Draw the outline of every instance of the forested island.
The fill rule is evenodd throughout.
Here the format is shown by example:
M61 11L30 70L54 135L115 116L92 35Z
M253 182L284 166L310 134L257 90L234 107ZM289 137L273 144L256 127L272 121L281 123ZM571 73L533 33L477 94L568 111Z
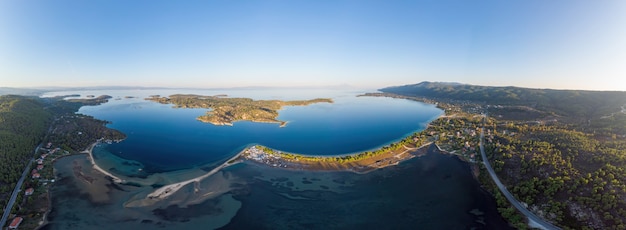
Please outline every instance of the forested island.
M512 87L493 87L448 83L424 82L419 84L385 88L379 93L368 94L368 96L383 96L409 99L437 104L446 111L446 116L432 122L429 127L430 132L438 136L437 144L452 152L467 153L480 158L478 151L478 131L484 128L487 159L481 159L491 163L500 179L517 200L528 206L530 211L564 229L626 229L626 92L531 89ZM480 163L481 172L479 178L484 186L496 197L501 214L517 228L524 229L528 227L522 215L511 206L489 177L484 167ZM488 114L488 118L483 122L482 114ZM473 134L468 139L467 133Z
M284 106L303 106L316 103L333 103L332 99L320 98L309 100L282 101L280 100L255 100L248 98L229 98L225 95L207 96L188 94L177 94L167 97L161 97L155 95L145 99L164 104L173 104L177 108L207 108L212 110L197 118L200 121L217 125L233 125L233 122L240 121L265 122L270 123L278 123L282 126L286 125L286 121L277 120L279 110Z

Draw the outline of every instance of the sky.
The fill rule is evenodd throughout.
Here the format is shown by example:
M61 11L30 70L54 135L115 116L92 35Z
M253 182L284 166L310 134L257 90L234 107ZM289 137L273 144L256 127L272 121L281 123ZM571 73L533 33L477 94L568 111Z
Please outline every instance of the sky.
M459 0L371 1L309 0L218 1L108 0L2 0L0 4L0 87L92 86L230 87L257 86L329 86L345 85L373 88L417 83L423 81L457 82L480 85L567 89L626 90L626 1L614 0L515 0L505 1Z

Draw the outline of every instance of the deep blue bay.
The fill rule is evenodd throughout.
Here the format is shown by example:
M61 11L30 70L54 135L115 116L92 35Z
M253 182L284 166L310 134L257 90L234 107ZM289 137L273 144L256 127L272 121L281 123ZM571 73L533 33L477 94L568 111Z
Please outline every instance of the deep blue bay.
M96 151L98 157L105 159L108 151L118 157L139 162L143 165L147 172L164 172L197 167L225 159L237 153L246 146L256 143L284 151L313 155L335 155L352 153L374 149L393 142L425 127L428 122L442 114L442 111L433 106L411 101L387 98L365 97L357 97L354 92L334 91L311 91L305 96L285 97L284 100L330 97L336 102L331 104L322 103L305 106L288 106L280 111L279 120L289 121L287 126L280 128L278 124L243 121L237 122L232 126L217 126L197 121L196 117L204 114L208 109L176 109L171 106L142 100L145 96L130 100L124 99L93 107L84 107L78 112L112 122L109 127L120 130L129 136L124 142L108 145L101 145ZM250 96L256 99L275 99L271 95L288 95L289 92L272 91L259 92L260 96ZM213 95L224 93L235 96L237 92L207 91L203 95ZM155 94L170 95L157 92L151 92Z
M98 106L84 107L78 112L112 122L109 126L127 134L128 138L120 143L100 144L93 152L99 166L133 183L115 184L95 170L85 170L91 167L87 155L78 155L59 159L55 164L57 183L51 188L52 210L48 218L50 223L43 229L352 229L506 229L507 225L497 212L493 198L482 190L472 174L470 164L460 160L455 156L431 152L393 166L367 173L298 171L273 168L251 163L244 163L225 168L198 183L186 185L166 200L154 202L145 197L157 187L199 176L251 144L260 144L285 151L306 154L332 155L353 153L378 148L423 129L429 122L443 113L434 106L401 99L366 97L356 97L360 91L322 90L235 90L230 91L208 90L189 91L179 90L65 92L60 94L78 93L84 96L107 94L120 99ZM232 97L247 97L258 99L296 100L329 97L336 103L293 107L284 107L278 119L290 122L281 129L278 124L237 122L232 126L217 126L197 121L196 117L205 113L207 109L175 109L170 106L142 100L149 95L158 94L166 96L177 93L190 93L206 95L227 94ZM96 183L86 183L76 175L76 167L81 167L86 175L95 178Z

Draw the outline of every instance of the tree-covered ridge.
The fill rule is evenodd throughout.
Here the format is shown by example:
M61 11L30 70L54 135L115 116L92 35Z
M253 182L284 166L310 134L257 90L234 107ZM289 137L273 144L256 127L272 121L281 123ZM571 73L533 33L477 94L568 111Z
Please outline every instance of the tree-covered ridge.
M33 150L41 141L44 136L52 118L52 114L44 109L45 105L35 98L20 96L6 95L0 97L0 203L3 208L7 200L21 175L22 171L33 155Z
M116 130L109 129L105 126L106 122L87 116L75 114L82 105L97 105L107 102L108 96L103 96L96 98L65 100L66 96L47 98L30 97L10 95L0 96L0 205L4 208L24 169L31 166L26 165L35 155L33 151L38 144L51 142L54 147L60 147L69 152L75 153L83 150L98 139L119 140L125 138L124 134ZM32 209L30 202L25 204L13 206L16 213L23 215L42 212ZM39 180L25 181L25 185L33 187L39 184ZM28 218L26 222L34 220ZM24 194L20 193L18 198Z
M216 125L231 125L236 121L246 120L256 122L264 122L286 124L286 122L277 120L279 110L284 106L302 106L311 104L324 102L329 103L333 103L332 99L322 99L286 101L276 100L255 100L248 98L231 98L219 96L206 96L187 94L176 94L168 97L158 97L157 95L145 99L165 104L173 104L178 108L210 108L213 110L197 118L198 120Z
M566 229L626 229L626 105L626 92L604 92L528 89L509 87L488 87L441 83L421 83L416 85L386 88L381 91L401 93L405 97L429 98L436 101L444 102L449 106L480 108L478 114L488 111L489 117L484 127L486 136L485 148L488 158L501 180L519 201L526 203L534 213ZM460 125L451 122L459 118L451 115L449 124L439 131L453 134L441 135L438 143L444 142L453 148L466 140L459 139L454 134ZM514 224L524 222L497 190L490 187L500 206L501 214ZM483 183L489 187L492 182L481 175ZM472 122L471 127L483 127L482 123ZM526 228L522 223L514 226ZM430 126L438 126L436 120ZM470 146L476 146L470 141Z
M550 113L554 115L583 120L596 119L609 114L621 112L624 105L626 105L626 92L598 91L568 90L536 89L513 87L497 87L481 86L453 83L425 82L417 84L384 88L380 91L401 95L456 100L461 100L479 102L494 105L502 104L512 106L525 106Z

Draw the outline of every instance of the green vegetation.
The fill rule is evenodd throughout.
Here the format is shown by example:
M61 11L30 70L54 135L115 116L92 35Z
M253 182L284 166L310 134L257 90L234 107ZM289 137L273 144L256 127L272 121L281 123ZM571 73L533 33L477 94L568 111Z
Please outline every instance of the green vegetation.
M443 100L450 100L458 102L467 101L492 105L525 106L531 109L539 110L558 117L573 119L573 123L585 122L592 119L598 119L604 116L620 112L626 103L626 92L587 91L577 90L565 90L533 89L514 87L492 87L450 83L423 82L418 84L384 88L380 91L408 96L435 98L440 101Z
M41 156L41 153L34 153L33 150L41 143L52 142L54 147L63 147L65 153L69 152L73 153L84 150L87 146L99 139L119 140L126 137L117 130L112 130L105 127L106 122L98 120L88 116L73 114L83 105L97 105L108 101L109 96L101 96L97 98L64 100L64 96L49 98L42 98L7 95L0 97L0 165L0 206L5 206L25 167L35 168L37 164L27 165L31 158ZM29 187L34 187L36 192L34 195L25 197L23 193L18 194L17 204L13 208L12 212L26 217L41 216L47 209L47 196L39 196L47 191L39 179L33 179L29 177L24 183L22 191ZM45 160L48 167L40 172L42 180L53 178L51 164L52 156ZM23 226L38 226L38 221L32 218L27 218ZM44 152L50 152L50 149L40 149Z
M319 99L291 101L269 100L255 100L248 98L226 98L222 95L214 96L208 96L175 94L168 97L158 97L158 95L145 99L165 104L173 104L178 108L211 108L212 110L205 115L198 117L198 120L216 125L232 125L232 122L243 120L258 122L280 123L285 126L286 122L277 120L279 110L284 106L301 106L323 102L330 103L334 102L330 99Z
M371 158L387 153L401 150L405 150L408 148L414 148L419 147L427 143L428 136L427 136L426 132L418 132L408 136L402 140L372 151L367 151L354 154L350 154L338 156L311 155L307 155L292 153L278 152L270 148L263 146L258 146L256 147L271 155L280 155L281 158L287 160L294 160L314 162L327 162L346 163L355 162Z
M446 111L454 110L468 112L441 118L430 125L440 137L439 143L457 150L463 141L467 141L471 147L477 145L477 138L462 141L455 133L483 126L473 118L472 111L483 112L488 110L490 117L485 125L486 142L485 146L488 157L499 177L518 200L529 205L529 209L538 215L566 229L626 229L626 116L624 109L626 102L626 92L604 92L530 89L511 87L489 87L442 83L427 83L387 88L382 92L402 94L396 97L414 98L418 100L434 100L447 105ZM496 198L501 214L516 227L525 228L521 218L494 186L489 178L482 173L480 180Z
M29 161L32 157L34 148L40 143L52 119L52 114L44 109L44 104L39 101L35 98L29 97L8 95L4 96L0 96L0 207L4 207L23 171Z
M67 115L59 117L53 124L51 132L45 142L49 142L54 143L64 149L72 152L85 150L92 144L100 139L116 141L126 138L126 135L117 130L107 128L106 125L108 122L96 119L92 117L80 114L76 114L74 115Z

